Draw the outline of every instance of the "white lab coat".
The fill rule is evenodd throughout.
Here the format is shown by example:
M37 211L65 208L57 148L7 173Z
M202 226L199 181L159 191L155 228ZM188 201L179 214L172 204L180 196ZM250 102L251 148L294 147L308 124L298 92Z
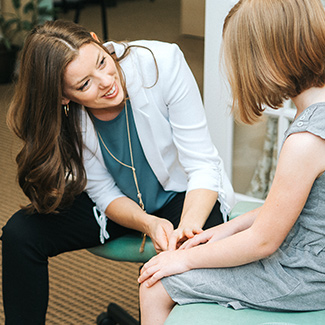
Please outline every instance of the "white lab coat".
M234 194L233 189L224 169L223 163L210 137L207 126L205 114L199 90L195 80L186 62L182 53L177 45L156 41L137 41L130 44L144 46L150 49L152 53L146 49L133 47L129 55L120 62L125 77L127 90L131 104L138 135L146 158L154 173L162 186L166 191L186 192L196 189L209 189L218 192L221 205L221 211L225 218L234 204ZM106 168L101 152L97 136L89 116L83 110L82 115L82 122L83 140L85 145L84 156L84 162L87 175L87 185L86 190L90 197L96 204L98 209L103 212L113 200L124 195L116 185L114 180ZM124 50L124 44L106 43L108 49L115 52L119 58ZM158 66L158 76L153 54Z

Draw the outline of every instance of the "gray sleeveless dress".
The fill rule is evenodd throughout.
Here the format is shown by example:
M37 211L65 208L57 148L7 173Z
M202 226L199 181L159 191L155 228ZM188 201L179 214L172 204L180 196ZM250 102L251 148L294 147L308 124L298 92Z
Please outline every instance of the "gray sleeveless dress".
M306 203L298 219L280 248L270 257L242 266L230 268L198 269L161 279L162 283L173 300L179 304L198 303L198 302L215 303L236 309L247 308L252 308L264 310L278 310L307 311L325 309L325 172L314 183ZM325 139L325 102L310 106L299 115L286 132L285 139L292 133L303 132L309 132Z

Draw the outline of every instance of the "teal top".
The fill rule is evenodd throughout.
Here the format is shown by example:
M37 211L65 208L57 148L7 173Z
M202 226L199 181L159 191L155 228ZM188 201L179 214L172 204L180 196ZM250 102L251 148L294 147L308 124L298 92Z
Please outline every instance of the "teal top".
M129 101L127 101L127 107L131 142L134 165L136 172L137 180L146 212L152 213L166 205L177 193L172 191L165 191L154 174L144 154L135 125L131 106ZM106 146L117 159L125 164L131 166L131 162L126 120L125 107L116 118L110 121L102 121L93 116L94 123L97 133L99 132ZM105 164L120 190L128 197L137 203L139 203L138 197L132 170L116 161L107 151L99 136L98 138Z

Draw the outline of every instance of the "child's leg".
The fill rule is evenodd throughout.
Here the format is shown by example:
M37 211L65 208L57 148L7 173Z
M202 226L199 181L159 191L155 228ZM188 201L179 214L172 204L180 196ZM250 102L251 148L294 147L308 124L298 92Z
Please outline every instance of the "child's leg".
M175 304L175 303L170 297L160 281L153 286L149 288L142 284L140 287L140 299L141 321L141 325L153 325L151 324L159 325L164 323Z

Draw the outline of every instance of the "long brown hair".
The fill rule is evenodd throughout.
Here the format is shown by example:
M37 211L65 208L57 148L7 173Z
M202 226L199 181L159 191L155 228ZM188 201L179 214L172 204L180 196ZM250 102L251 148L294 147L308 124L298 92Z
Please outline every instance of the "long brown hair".
M231 87L233 98L233 111L239 114L241 120L247 123L252 123L261 115L266 105L275 109L280 107L285 99L292 98L298 95L303 91L311 87L320 87L324 85L325 79L325 17L324 8L319 0L241 0L233 8L225 19L223 33L223 57L229 82Z
M16 159L18 166L18 181L24 193L31 200L31 205L26 208L30 211L36 210L41 213L50 213L71 201L75 195L80 193L84 190L86 183L86 175L83 164L83 143L80 130L80 113L81 105L71 102L68 119L65 115L62 105L64 72L68 64L76 57L81 46L93 42L100 46L107 52L106 48L92 38L89 32L82 27L71 22L56 20L37 27L30 33L25 42L21 57L19 78L16 85L15 92L7 117L8 125L23 142L23 146ZM117 63L117 67L121 75L121 69ZM123 77L121 79L124 88Z

